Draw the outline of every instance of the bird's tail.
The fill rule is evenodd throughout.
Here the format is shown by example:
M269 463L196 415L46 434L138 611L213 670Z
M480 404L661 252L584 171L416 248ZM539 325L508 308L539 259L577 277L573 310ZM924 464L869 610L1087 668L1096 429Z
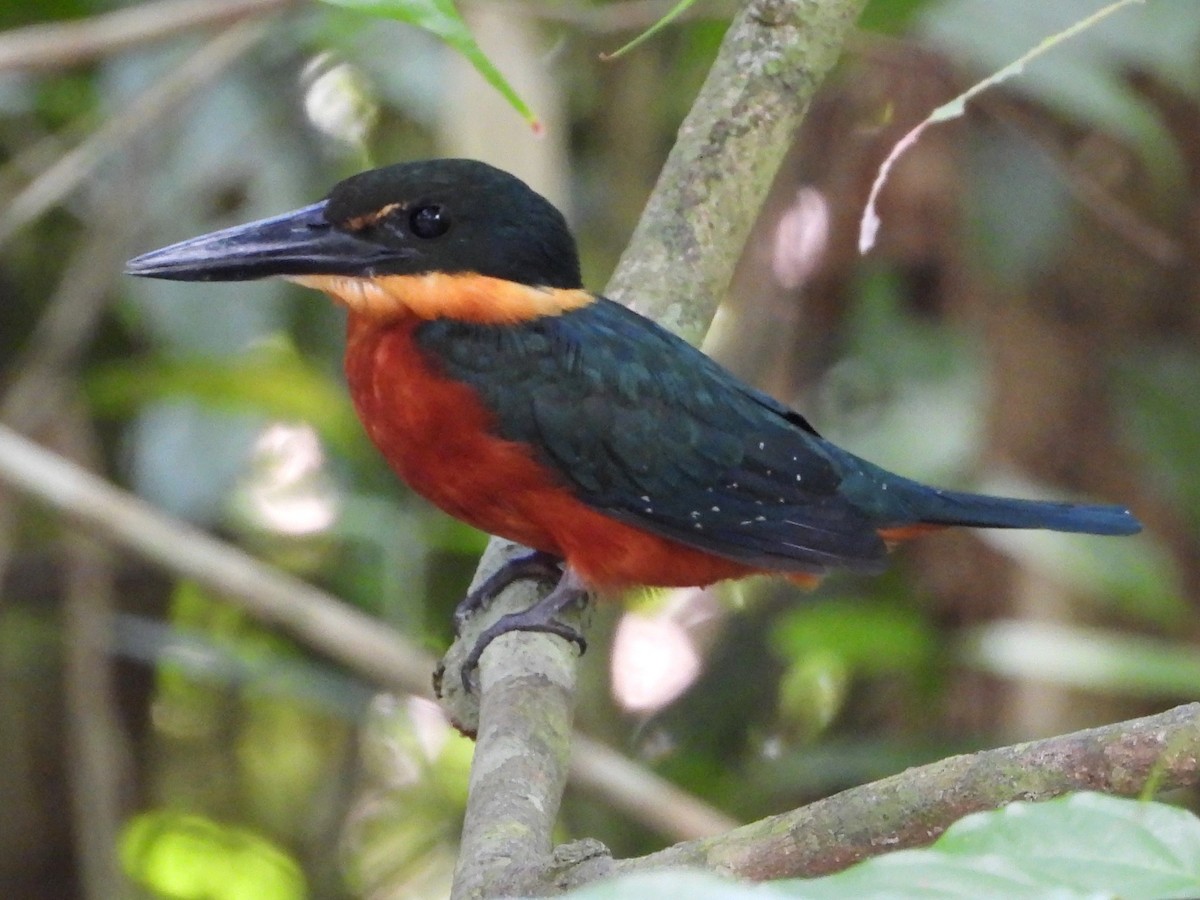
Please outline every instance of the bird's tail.
M910 501L918 522L927 525L951 525L986 528L1036 529L1104 535L1129 535L1139 532L1142 526L1127 508L1110 505L1089 505L1027 500L990 496L924 487L919 500Z

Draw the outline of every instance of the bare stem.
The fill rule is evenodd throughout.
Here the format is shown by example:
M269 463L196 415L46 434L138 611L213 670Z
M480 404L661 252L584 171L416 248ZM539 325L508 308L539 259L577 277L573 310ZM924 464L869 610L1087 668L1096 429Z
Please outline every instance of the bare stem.
M115 600L114 574L110 554L91 537L74 531L63 542L66 585L63 610L64 666L64 690L67 707L66 734L72 784L71 795L75 845L78 856L83 896L96 899L124 896L129 890L114 853L129 795L132 757L120 723L111 657L106 649L112 629ZM76 403L58 420L56 430L73 456L94 464L100 458L99 450L82 407Z

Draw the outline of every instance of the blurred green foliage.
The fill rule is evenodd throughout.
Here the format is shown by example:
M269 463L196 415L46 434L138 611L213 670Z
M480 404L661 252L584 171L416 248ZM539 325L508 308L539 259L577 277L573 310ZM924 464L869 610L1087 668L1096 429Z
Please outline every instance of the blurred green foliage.
M350 459L360 459L370 451L345 391L282 341L252 347L248 352L227 360L208 358L179 359L167 357L151 360L119 360L96 368L88 377L86 388L89 401L98 416L127 419L144 407L183 398L215 411L252 412L263 418L308 422L332 449Z
M121 856L126 869L139 883L160 895L185 900L204 900L215 897L246 900L300 900L308 896L304 876L294 861L276 846L245 829L224 826L199 816L164 812L145 813L130 820L122 837Z

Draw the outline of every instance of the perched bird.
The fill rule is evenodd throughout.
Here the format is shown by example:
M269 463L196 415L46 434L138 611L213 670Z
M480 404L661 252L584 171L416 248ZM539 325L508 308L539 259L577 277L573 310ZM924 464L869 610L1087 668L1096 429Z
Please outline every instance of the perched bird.
M478 641L467 663L470 669L493 637L513 629L550 631L583 642L555 616L586 588L607 592L638 585L695 586L757 573L778 573L808 585L836 566L869 573L881 569L889 544L932 528L954 525L1127 535L1141 529L1127 509L991 497L930 487L886 471L824 440L800 414L748 386L692 346L628 308L583 289L575 243L559 210L515 177L475 160L445 159L394 165L353 176L335 186L326 199L291 213L208 234L139 256L128 263L129 274L187 281L238 281L277 276L323 291L349 310L345 367L353 402L372 440L404 482L450 515L535 550L503 569L464 602L463 610L485 602L515 577L562 568L557 588L530 609L498 620Z

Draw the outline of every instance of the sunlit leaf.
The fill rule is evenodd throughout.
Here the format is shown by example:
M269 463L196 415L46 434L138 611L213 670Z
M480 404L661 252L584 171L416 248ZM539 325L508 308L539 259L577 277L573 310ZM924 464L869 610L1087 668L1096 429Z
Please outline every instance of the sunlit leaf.
M781 720L791 733L799 732L802 738L810 740L825 731L834 720L844 705L848 696L851 679L845 658L836 652L827 650L806 654L789 666L780 682L778 702Z
M328 54L321 54L307 65L305 72L304 109L310 122L318 129L336 140L343 142L361 154L366 167L370 167L368 140L379 119L379 104L368 77L355 65L334 59Z
M297 900L308 896L305 879L295 860L276 845L248 829L224 825L202 816L163 811L142 813L127 823L120 838L120 857L125 873L134 881L165 897L186 900Z
M466 58L487 82L494 87L537 132L542 128L538 119L481 49L451 0L322 0L329 4L380 17L394 19L427 31L438 37Z

